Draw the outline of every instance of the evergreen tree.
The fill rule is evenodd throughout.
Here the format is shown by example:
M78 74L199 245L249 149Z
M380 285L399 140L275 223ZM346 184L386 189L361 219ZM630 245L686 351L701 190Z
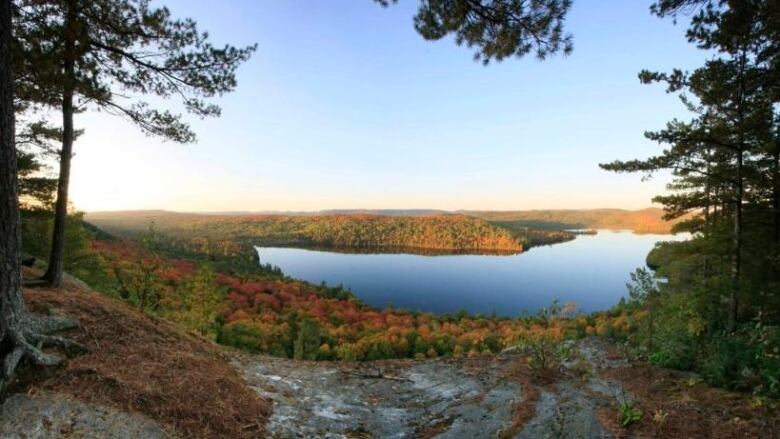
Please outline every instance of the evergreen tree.
M501 61L510 57L522 57L533 52L540 60L558 52L570 53L573 47L572 36L564 32L563 25L571 4L571 0L546 0L538 1L510 0L421 0L414 22L415 29L425 40L439 40L454 33L456 43L475 49L474 58L486 64L492 61ZM398 0L374 0L379 4L386 6Z
M51 170L47 163L47 159L57 154L57 150L52 145L62 137L59 130L42 121L24 123L15 136L16 142L20 201L22 209L31 210L50 210L54 202L54 196L57 186L57 178L51 175Z
M151 95L165 98L178 98L187 112L201 118L219 116L220 108L207 99L232 91L236 85L235 71L240 64L248 59L255 47L236 48L231 46L215 47L208 41L208 34L200 32L192 19L172 19L168 8L152 8L147 0L54 0L42 1L18 0L15 21L17 50L24 62L18 67L23 101L45 107L60 108L62 115L62 141L51 255L45 278L55 287L61 283L65 222L67 213L70 170L75 134L73 121L75 113L89 109L96 109L125 118L148 134L183 143L195 142L195 135L181 115L153 107L144 97Z
M757 315L757 309L749 303L741 304L743 300L758 304L757 293L771 291L771 282L761 272L776 272L778 244L774 239L778 232L775 220L767 227L766 217L777 218L778 212L775 202L777 179L776 171L777 127L776 103L777 23L775 2L752 0L736 2L694 1L662 2L654 7L662 15L684 7L701 6L693 19L687 38L703 49L715 51L718 55L690 74L677 70L669 74L641 72L641 82L665 82L669 92L680 92L683 104L696 115L690 122L671 121L664 130L646 134L648 138L671 146L659 155L646 160L618 161L601 166L612 171L651 172L670 168L674 177L671 195L658 196L654 200L664 204L669 218L692 214L692 219L683 223L683 228L696 233L696 239L709 241L707 245L691 244L691 248L705 249L701 262L702 279L727 271L729 275L726 317L730 331L735 330L739 322ZM725 241L730 255L727 262L715 268L719 254L710 254L707 249L723 250Z
M26 359L36 365L54 365L60 361L58 357L42 352L42 346L59 346L65 348L74 348L80 346L61 338L44 334L58 330L74 327L76 322L60 318L34 316L26 311L21 295L20 240L17 168L15 136L14 85L14 69L16 59L13 55L12 41L12 5L10 0L0 0L0 357L1 361L0 378L0 391L10 381L20 361Z
M196 332L203 336L215 339L217 334L217 327L216 323L219 311L223 302L223 291L216 282L214 273L209 267L204 265L184 284L183 288L177 289L171 297L167 298L165 316L178 323L188 329Z
M320 328L317 322L308 317L304 317L297 332L294 345L294 359L315 360L320 346L322 342L322 337Z

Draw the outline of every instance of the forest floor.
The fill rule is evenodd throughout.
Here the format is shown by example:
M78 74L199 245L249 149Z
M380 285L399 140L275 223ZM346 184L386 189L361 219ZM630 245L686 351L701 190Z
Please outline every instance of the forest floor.
M603 338L591 337L572 343L576 356L558 372L536 373L520 357L508 354L471 359L409 360L390 360L362 363L319 363L237 354L234 363L243 373L248 383L263 397L273 402L273 411L266 426L269 436L279 438L607 438L613 437L726 438L780 438L780 415L769 403L759 404L745 395L709 388L691 375L670 371L647 365L628 365ZM624 428L620 414L622 404L642 412L640 419Z
M34 312L77 317L82 327L62 334L87 346L90 351L49 370L28 369L0 400L0 438L168 438L268 437L275 438L595 438L603 437L736 438L780 438L780 416L776 402L708 387L693 375L642 364L627 364L607 341L593 337L570 343L576 355L558 371L541 373L530 368L521 356L513 354L457 359L397 360L357 363L299 361L242 353L183 332L166 321L142 313L119 301L105 297L71 278L63 290L25 289L25 299ZM643 414L628 427L621 426L620 407L624 403ZM27 271L29 279L39 274Z
M231 366L226 351L210 341L185 333L169 322L143 313L122 302L93 291L77 280L69 278L62 289L26 288L23 295L28 306L35 313L64 315L78 320L81 327L60 334L86 346L90 352L69 359L58 368L26 368L0 400L0 438L164 438L171 437L194 438L249 438L264 437L263 427L270 412L270 404L247 386L238 372ZM35 279L41 272L27 269L24 274L27 279Z

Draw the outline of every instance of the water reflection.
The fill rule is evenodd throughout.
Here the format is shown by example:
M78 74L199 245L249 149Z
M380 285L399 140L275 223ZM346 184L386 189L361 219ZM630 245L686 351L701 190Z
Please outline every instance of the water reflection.
M483 255L444 255L436 256L402 253L353 253L291 248L258 248L260 262L279 266L287 275L316 283L341 284L350 288L362 301L378 307L389 305L438 313L449 313L464 309L472 313L488 314L494 311L501 316L516 316L525 311L533 312L556 299L575 302L586 312L607 309L625 295L630 272L645 265L646 255L656 242L666 240L681 240L684 236L638 234L601 230L597 235L579 235L576 240L556 245L534 248L527 252L507 256Z

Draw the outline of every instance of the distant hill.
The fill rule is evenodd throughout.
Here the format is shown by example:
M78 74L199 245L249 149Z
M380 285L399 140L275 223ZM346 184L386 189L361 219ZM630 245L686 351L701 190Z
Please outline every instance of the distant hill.
M212 219L216 217L242 217L291 216L299 217L314 216L351 215L367 215L401 217L420 217L453 214L459 214L479 218L515 230L522 227L540 230L597 229L629 230L639 233L669 233L672 227L677 221L668 222L663 220L663 211L659 208L649 208L638 210L608 209L574 209L495 211L468 210L448 211L432 209L336 209L307 212L288 212L274 211L252 212L215 212L189 213L154 210L92 212L85 214L88 221L114 227L134 229L148 226L149 221L153 221L161 229L176 225L185 220L204 219Z
M140 213L118 214L102 213L86 215L86 221L114 234L131 237L149 227L150 222L154 222L156 229L177 240L180 246L202 248L205 242L220 246L227 242L248 245L317 246L381 249L386 248L406 248L448 250L454 252L471 252L486 251L519 252L523 250L523 246L516 236L508 230L491 224L487 221L463 215L406 216L355 214L294 216L286 215L245 215L241 216L184 214L155 211L148 211Z
M498 225L520 225L531 228L546 230L579 229L598 229L629 230L639 233L670 233L672 226L679 221L664 221L663 216L663 210L659 208L648 208L639 210L607 209L569 210L564 209L554 210L502 211L459 211L459 213L484 219Z
M450 211L431 209L332 209L330 210L326 210L318 211L317 214L322 215L353 215L360 214L386 216L404 216L408 217L427 216L439 215L451 213Z

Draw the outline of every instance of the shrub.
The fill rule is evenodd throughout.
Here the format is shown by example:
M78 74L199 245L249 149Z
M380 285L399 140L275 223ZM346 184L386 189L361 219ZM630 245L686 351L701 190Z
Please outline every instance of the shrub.
M319 325L313 320L307 317L303 319L300 325L294 347L294 359L314 360L316 359L322 342L321 335L321 331Z
M626 401L621 403L619 407L619 418L621 425L625 428L629 427L632 424L641 420L642 416L642 411L633 406L630 402Z
M530 333L523 335L517 345L522 354L526 356L529 364L532 368L543 370L555 370L559 369L562 363L571 357L571 348L558 338L551 334L542 332L543 333Z
M758 325L743 326L736 334L722 334L714 338L704 350L702 363L700 368L702 375L707 382L716 386L776 396L780 395L780 328Z

